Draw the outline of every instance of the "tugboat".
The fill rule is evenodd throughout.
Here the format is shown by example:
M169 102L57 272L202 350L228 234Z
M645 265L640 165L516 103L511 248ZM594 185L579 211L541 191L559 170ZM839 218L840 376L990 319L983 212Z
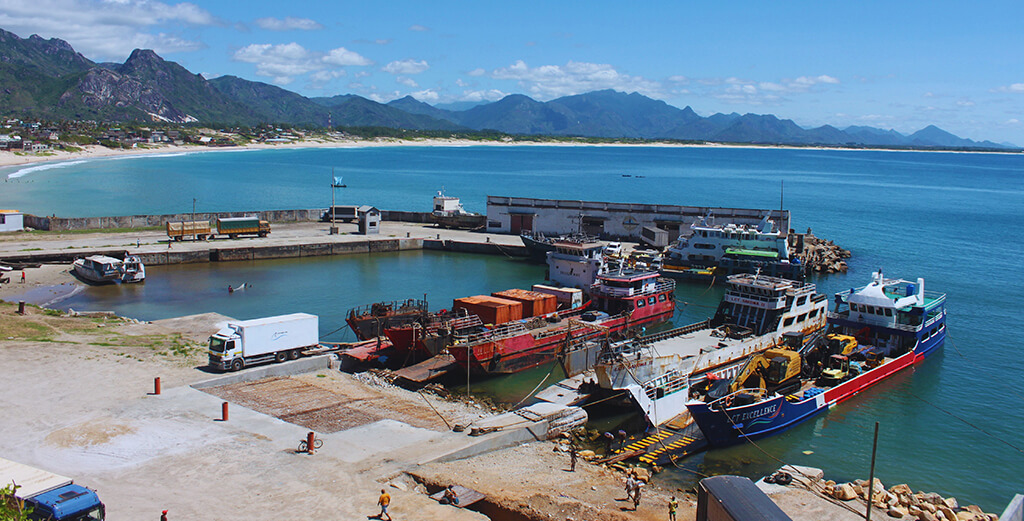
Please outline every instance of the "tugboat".
M794 332L810 335L824 331L827 309L827 296L817 293L814 284L754 274L737 274L727 278L727 290L713 318L687 326L625 342L603 346L594 365L598 385L607 391L627 391L653 426L660 426L685 412L691 389L703 386L709 381L733 377L747 357L782 344L787 333ZM568 375L579 373L587 367L566 367ZM583 361L591 356L566 356L564 360Z
M772 350L750 359L746 368L730 381L722 382L720 392L709 390L701 399L688 402L686 406L711 447L723 447L778 434L843 401L923 359L943 345L946 334L945 294L926 292L921 277L914 283L898 279L886 279L880 269L867 286L835 294L836 311L828 314L832 340L842 348L817 354L822 363L805 363L814 353L810 350Z
M434 223L443 228L475 230L483 228L486 224L486 216L479 214L466 211L461 203L459 198L444 195L443 190L437 192L437 194L433 199L433 209L431 216Z
M724 225L711 224L711 213L690 225L691 233L688 237L682 237L668 248L664 256L662 274L678 278L707 278L742 273L758 273L793 280L803 280L805 276L804 266L795 257L791 257L786 237L766 215L756 227L731 223Z

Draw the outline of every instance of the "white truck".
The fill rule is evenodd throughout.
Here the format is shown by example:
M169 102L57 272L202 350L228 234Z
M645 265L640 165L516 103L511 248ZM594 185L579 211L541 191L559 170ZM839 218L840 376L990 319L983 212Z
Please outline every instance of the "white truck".
M229 323L209 338L209 365L217 369L236 371L253 364L273 361L280 362L291 359L297 359L304 350L319 346L318 316L304 313L284 315Z
M28 517L34 520L78 521L102 521L105 516L105 508L95 491L73 483L72 479L20 463L0 458L0 487L16 485L15 496L24 501L25 506L33 510Z

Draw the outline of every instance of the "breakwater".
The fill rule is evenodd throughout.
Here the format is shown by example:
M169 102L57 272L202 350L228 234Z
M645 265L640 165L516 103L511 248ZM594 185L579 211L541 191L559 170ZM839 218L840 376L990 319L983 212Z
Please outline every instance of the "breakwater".
M204 221L214 221L219 218L257 216L272 223L318 222L322 220L328 208L218 212L178 213L172 214L87 217L73 217L39 216L31 214L24 214L24 225L35 230L56 231L99 230L110 229L136 229L162 227L168 222L189 221L195 220ZM381 210L381 220L418 223L431 223L430 212L421 212Z

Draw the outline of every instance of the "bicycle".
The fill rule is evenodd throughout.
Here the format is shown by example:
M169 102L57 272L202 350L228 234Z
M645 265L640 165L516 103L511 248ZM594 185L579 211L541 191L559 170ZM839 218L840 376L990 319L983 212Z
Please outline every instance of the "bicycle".
M308 441L304 439L299 443L297 452L308 452ZM323 445L323 440L319 438L315 438L313 446L314 449L320 449Z

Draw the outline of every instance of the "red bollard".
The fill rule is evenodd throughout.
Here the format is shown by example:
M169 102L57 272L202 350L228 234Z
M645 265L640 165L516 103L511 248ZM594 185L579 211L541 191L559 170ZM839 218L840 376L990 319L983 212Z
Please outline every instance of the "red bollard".
M154 395L160 395L161 393L161 378L157 376L154 380Z
M315 433L311 431L307 435L307 454L314 454Z
M222 416L221 421L225 422L228 421L229 416L228 411L228 402L222 402Z

